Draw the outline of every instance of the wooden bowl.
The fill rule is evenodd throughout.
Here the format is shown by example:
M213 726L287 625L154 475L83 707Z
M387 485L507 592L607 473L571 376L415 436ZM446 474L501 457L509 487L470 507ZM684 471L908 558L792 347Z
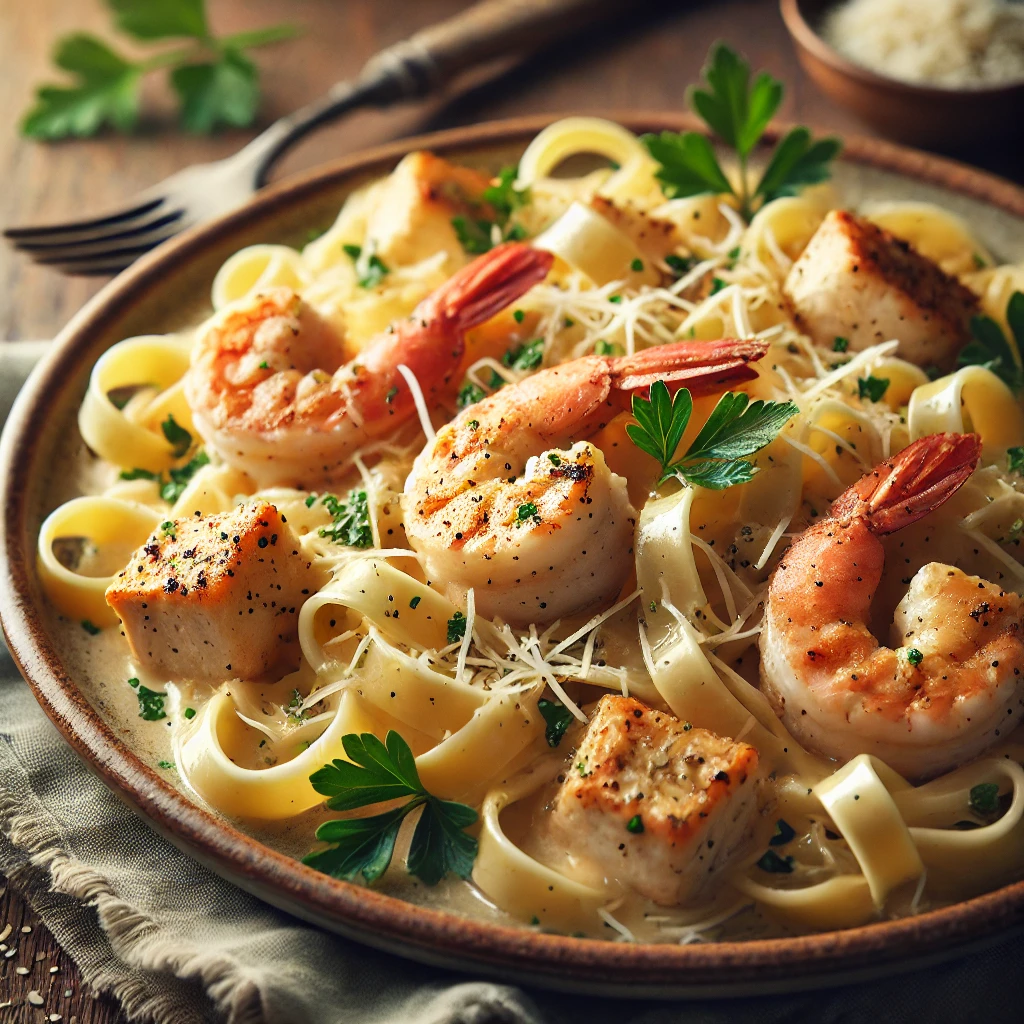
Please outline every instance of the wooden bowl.
M533 929L460 916L448 910L425 907L323 875L261 842L175 786L132 748L108 707L98 711L80 686L69 631L79 627L59 620L44 598L36 572L36 540L42 519L56 503L73 493L68 461L82 446L75 419L93 364L100 354L125 336L177 329L209 314L209 285L227 255L258 240L300 245L310 230L328 225L352 189L389 171L408 150L421 147L490 171L518 159L527 142L555 116L534 116L406 140L338 161L263 191L242 208L166 243L109 284L67 325L20 395L0 443L0 617L15 659L43 708L70 743L112 789L175 844L232 882L300 918L370 945L432 964L556 988L624 996L721 996L806 989L903 970L999 940L1024 923L1024 881L920 916L835 932L782 939L693 945L635 945L538 933ZM957 164L874 140L850 138L836 172L837 184L853 202L878 191L894 198L931 198L959 211L1005 256L1024 260L1024 189ZM611 115L634 131L695 130L699 125L683 114L635 113ZM780 133L773 128L765 141L775 143Z
M826 10L837 5L838 0L780 0L781 13L796 48L798 59L809 76L828 96L880 132L899 141L946 151L961 150L973 143L996 141L1020 136L1024 127L1024 79L1001 85L972 89L956 89L917 85L881 75L849 60L828 44L817 31Z

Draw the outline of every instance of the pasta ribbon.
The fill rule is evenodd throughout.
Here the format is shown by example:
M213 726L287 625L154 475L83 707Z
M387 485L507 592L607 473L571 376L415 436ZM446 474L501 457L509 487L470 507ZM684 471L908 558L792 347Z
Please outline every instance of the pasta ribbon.
M115 574L86 575L68 568L57 559L52 546L57 540L68 538L85 538L101 549L106 546L116 546L126 560L130 552L145 542L162 517L159 512L147 506L104 496L87 496L73 499L55 509L41 525L37 546L40 581L49 598L62 614L74 619L86 619L99 627L117 625L118 618L105 602L104 591L115 580Z
M992 263L991 255L973 236L965 222L955 214L931 203L908 201L888 201L867 204L863 212L871 220L897 237L910 243L919 253L937 263L948 274L959 276L976 270L979 262Z
M829 209L818 202L803 196L780 198L763 206L753 218L741 244L740 261L763 265L776 279L784 278L824 219Z
M618 165L619 169L610 177L600 191L610 196L626 185L642 179L644 191L649 191L653 182L653 169L656 165L635 135L614 122L596 117L577 116L562 119L546 127L533 139L520 159L517 175L519 186L531 186L542 178L549 177L557 166L573 155L587 153L599 155Z
M880 912L890 892L902 884L920 879L926 868L890 790L910 789L907 782L873 756L861 754L814 787L814 792L825 808L855 855L867 882L875 906Z
M303 261L302 254L285 245L257 244L242 249L232 255L221 267L215 277L211 292L211 298L214 309L218 311L224 307L258 291L274 287L286 287L298 292L311 282L312 276Z
M536 247L552 252L570 266L582 272L599 286L618 280L629 280L631 284L656 284L659 278L656 268L646 259L630 237L593 209L578 201L572 203L566 212L535 241ZM630 268L636 261L644 268L640 271L634 271Z
M103 459L123 468L140 468L156 473L167 470L176 460L173 447L160 430L160 424L171 414L180 426L194 433L191 414L180 383L189 366L189 343L176 336L141 336L124 340L110 348L95 364L78 418L79 430L87 445ZM156 398L145 406L141 413L133 416L115 406L108 397L113 390L132 386L151 387L158 390Z
M911 440L933 433L946 431L961 433L972 430L980 434L990 459L1000 450L1024 444L1024 414L1009 387L989 369L979 366L967 366L952 374L916 388L909 399L908 422Z
M616 895L613 890L585 885L542 864L514 844L503 831L500 818L504 809L534 792L547 782L562 765L561 758L548 758L512 780L507 780L487 794L481 813L482 825L472 879L483 893L506 912L522 921L534 921L543 926L564 932L593 931L598 920L597 911Z
M732 885L743 893L795 925L812 930L829 930L856 927L867 923L876 917L876 909L867 880L863 876L841 875L816 884L794 889L779 889L762 885L743 875L732 878Z

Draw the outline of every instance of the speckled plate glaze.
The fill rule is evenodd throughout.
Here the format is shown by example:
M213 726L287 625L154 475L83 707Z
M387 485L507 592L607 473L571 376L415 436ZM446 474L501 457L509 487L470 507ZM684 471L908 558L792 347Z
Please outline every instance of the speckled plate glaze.
M131 748L117 722L93 706L76 683L76 667L56 620L44 601L35 572L35 540L43 516L68 495L59 470L71 440L80 445L75 420L93 362L111 345L130 335L172 330L198 321L207 311L212 276L227 256L245 245L265 241L301 244L309 230L330 224L347 193L364 182L387 172L410 149L428 148L468 164L494 169L513 160L554 114L494 123L402 141L344 159L267 190L233 214L180 236L143 259L107 286L64 329L20 396L0 445L0 617L13 654L42 707L68 740L114 792L145 816L161 834L221 875L279 908L356 940L422 961L550 987L637 996L719 996L809 989L935 962L1024 928L1024 881L921 916L838 932L783 939L696 945L633 945L544 934L428 908L324 876L261 843L175 789ZM853 205L866 198L936 200L966 217L982 240L1003 259L1024 260L1024 189L954 163L878 141L849 138L836 177L844 201ZM690 130L697 126L683 115L631 113L615 117L635 131Z

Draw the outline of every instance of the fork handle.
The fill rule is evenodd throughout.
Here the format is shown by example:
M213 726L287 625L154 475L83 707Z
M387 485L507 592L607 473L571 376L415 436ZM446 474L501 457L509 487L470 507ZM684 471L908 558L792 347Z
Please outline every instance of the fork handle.
M575 30L583 29L623 4L625 0L483 0L475 5L375 54L354 81L343 81L334 86L326 96L273 123L238 154L239 159L254 162L257 188L263 184L273 163L307 133L359 106L380 106L429 94L464 70L500 56L537 49Z

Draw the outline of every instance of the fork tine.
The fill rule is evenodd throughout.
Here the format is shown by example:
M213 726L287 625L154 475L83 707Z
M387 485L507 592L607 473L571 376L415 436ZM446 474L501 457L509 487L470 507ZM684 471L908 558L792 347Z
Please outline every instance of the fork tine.
M154 217L150 216L136 222L130 222L116 230L92 236L75 235L47 236L44 240L20 239L12 241L15 248L33 257L60 256L64 254L95 253L103 250L120 248L124 245L134 244L145 236L177 222L182 218L184 211L179 209ZM180 230L180 225L175 230Z
M118 272L134 262L137 258L173 236L177 232L172 228L165 227L127 245L115 245L100 249L85 247L79 249L69 248L63 251L42 253L28 253L35 262L66 274L79 275L91 275Z
M3 233L4 237L16 242L20 240L42 240L51 235L59 235L83 232L90 232L133 219L155 210L165 201L164 197L154 197L99 217L87 218L60 223L4 228Z

